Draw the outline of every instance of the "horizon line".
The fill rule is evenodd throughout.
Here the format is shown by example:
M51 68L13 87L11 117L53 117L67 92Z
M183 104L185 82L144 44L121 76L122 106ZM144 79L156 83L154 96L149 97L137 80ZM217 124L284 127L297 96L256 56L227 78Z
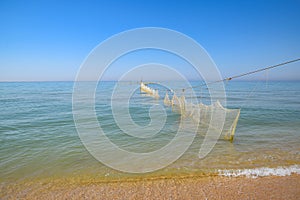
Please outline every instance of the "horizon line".
M81 81L71 80L0 80L0 83L25 83L44 82L140 82L140 80L121 80L123 81L115 80L99 80L101 81L95 80L85 80ZM230 80L229 82L240 82L244 81L251 82L278 82L283 81L281 82L286 82L290 81L291 82L300 81L300 79L270 79L266 80L262 79L241 79L239 80ZM158 82L180 81L183 81L181 80L142 80L145 82L153 81ZM193 82L197 81L201 81L203 82L205 80L198 80L190 79L192 80L186 79L189 81ZM225 80L224 82L226 82Z

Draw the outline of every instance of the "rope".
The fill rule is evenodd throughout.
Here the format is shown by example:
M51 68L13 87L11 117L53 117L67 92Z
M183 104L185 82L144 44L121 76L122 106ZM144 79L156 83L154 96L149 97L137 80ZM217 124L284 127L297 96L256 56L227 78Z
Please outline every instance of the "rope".
M239 78L245 76L256 73L267 70L281 66L289 64L295 62L300 61L300 58L294 60L292 60L275 65L274 65L260 69L256 70L241 74L226 78L216 81L210 82L206 84L203 84L196 86L186 88L184 89L188 89L195 88L205 86L211 84L217 83L220 82L229 81L233 79Z
M226 78L230 80L236 78L237 78L248 75L259 72L274 68L285 65L291 63L296 62L300 60L300 58L293 60L282 63L275 65L260 69L253 71L238 75L228 78Z

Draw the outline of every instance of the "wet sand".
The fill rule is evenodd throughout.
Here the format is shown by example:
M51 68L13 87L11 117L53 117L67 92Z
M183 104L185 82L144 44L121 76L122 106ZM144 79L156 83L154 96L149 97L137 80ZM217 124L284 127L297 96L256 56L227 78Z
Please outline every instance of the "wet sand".
M300 199L300 175L295 174L290 176L278 177L273 176L256 178L250 178L240 177L236 178L222 177L204 177L182 178L175 178L148 180L113 182L94 182L90 183L84 182L37 182L8 185L1 184L0 189L0 199Z

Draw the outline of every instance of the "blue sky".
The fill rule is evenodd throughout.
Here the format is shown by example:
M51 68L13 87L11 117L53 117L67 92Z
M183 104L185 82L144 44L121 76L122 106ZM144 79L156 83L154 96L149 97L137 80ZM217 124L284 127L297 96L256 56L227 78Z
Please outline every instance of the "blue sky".
M120 1L26 1L3 0L0 3L0 81L55 81L74 80L80 65L92 49L102 41L115 34L130 29L144 27L162 27L172 29L183 33L191 37L205 48L217 65L223 77L226 77L282 62L300 57L300 1L283 0L279 1L274 0L256 1ZM273 70L268 73L269 79L280 80L300 80L300 62ZM246 79L265 79L265 72Z

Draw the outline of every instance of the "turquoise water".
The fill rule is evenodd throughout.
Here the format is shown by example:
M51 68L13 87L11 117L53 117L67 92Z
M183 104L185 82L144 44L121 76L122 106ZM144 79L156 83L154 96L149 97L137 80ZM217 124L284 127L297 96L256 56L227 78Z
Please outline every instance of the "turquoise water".
M235 139L233 143L226 141L220 140L212 151L204 160L197 157L203 137L197 134L194 142L185 154L173 164L157 172L141 175L124 174L109 168L94 159L84 147L77 133L72 114L72 100L73 82L17 82L15 83L0 83L0 107L1 111L0 120L0 172L1 182L29 179L59 177L90 177L98 179L112 179L133 176L162 176L170 174L190 174L199 173L208 175L224 169L259 169L265 167L272 169L291 166L299 171L300 157L300 82L230 82L226 84L227 98L227 108L241 108L241 113L235 135ZM138 152L147 152L156 150L167 144L174 136L179 125L180 116L169 108L165 108L168 115L166 123L160 134L148 140L130 138L119 129L112 116L110 105L110 94L116 82L105 82L97 87L95 108L99 122L108 137L121 147L129 151L133 149ZM131 98L130 114L135 122L140 125L147 125L150 121L148 110L152 105L162 105L162 99L158 100L142 95L137 91ZM207 91L197 91L198 101L209 103ZM163 99L165 90L162 86L153 86L160 90L160 94ZM126 87L138 87L138 83L124 83ZM180 88L180 83L175 82L172 86ZM200 82L192 82L194 86ZM187 97L187 101L193 100Z

